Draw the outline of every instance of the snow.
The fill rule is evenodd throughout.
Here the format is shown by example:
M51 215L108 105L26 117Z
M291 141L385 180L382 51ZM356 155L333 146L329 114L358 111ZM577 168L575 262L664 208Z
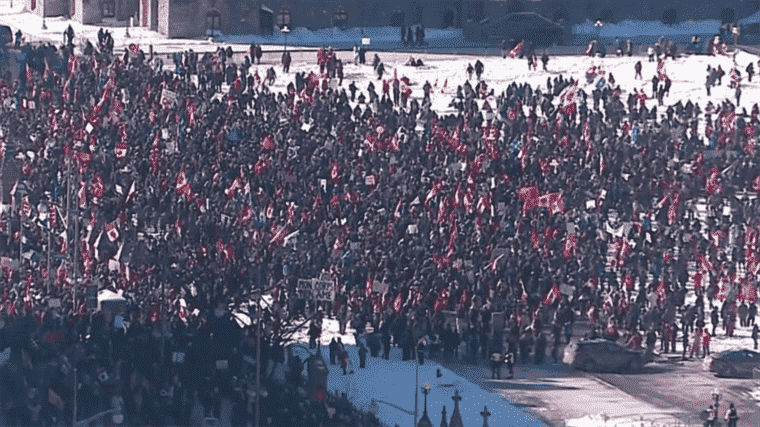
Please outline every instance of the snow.
M574 25L572 29L573 34L599 35L604 37L666 36L679 35L710 34L718 34L721 23L721 20L704 20L696 21L690 20L668 25L658 21L624 20L617 23L605 23L600 30L596 27L594 22L587 20L581 24Z
M413 417L381 401L387 402L409 411L414 411L415 376L419 367L418 387L431 386L428 398L428 415L434 425L440 425L442 408L446 405L447 421L451 418L454 407L452 397L457 389L461 397L460 408L464 427L479 427L484 424L480 413L486 405L490 414L489 425L519 427L546 426L543 422L534 416L510 404L501 396L486 391L469 381L455 374L435 361L427 360L422 367L415 361L401 362L402 352L400 348L392 348L389 360L367 356L367 369L359 369L358 351L352 334L338 335L338 321L326 318L323 322L323 333L320 340L322 355L328 363L329 372L327 389L331 392L345 393L354 406L363 411L373 410L381 421L390 427L395 424L408 425ZM329 365L329 343L332 337L340 337L345 345L351 362L349 369L355 373L343 376L339 365ZM303 343L308 342L304 331L295 336L295 341ZM418 398L420 418L423 411L424 397L420 391ZM308 356L303 349L296 347L299 357L304 358ZM442 376L436 379L437 369L441 370ZM354 332L347 327L347 332Z

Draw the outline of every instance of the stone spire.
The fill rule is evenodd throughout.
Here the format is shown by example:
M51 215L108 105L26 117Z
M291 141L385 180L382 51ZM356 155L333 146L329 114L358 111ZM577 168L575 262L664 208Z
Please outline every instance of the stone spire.
M491 415L491 413L487 411L487 406L484 406L484 412L483 410L480 414L483 418L483 427L489 427L488 424L488 417L492 416Z
M442 411L442 421L441 419L440 427L448 427L446 415L446 408L444 404Z
M427 411L427 396L431 390L427 387L422 387L422 392L424 395L424 407L423 414L417 424L417 427L433 427L431 421L428 416Z
M463 423L460 412L460 402L462 399L457 390L455 390L455 395L451 398L455 401L455 405L449 425L449 427L463 427Z

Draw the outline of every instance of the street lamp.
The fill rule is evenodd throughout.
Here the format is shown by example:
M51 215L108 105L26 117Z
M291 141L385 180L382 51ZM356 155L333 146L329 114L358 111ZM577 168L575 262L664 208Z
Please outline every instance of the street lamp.
M599 51L599 46L601 46L601 43L600 36L603 23L600 19L597 19L594 25L596 25L595 26L597 30L597 51Z
M288 50L287 49L287 37L291 30L290 29L287 25L284 25L281 30L281 32L285 35L284 46L284 51Z
M46 0L42 0L42 25L41 29L43 30L47 30L46 21L45 23L46 9Z

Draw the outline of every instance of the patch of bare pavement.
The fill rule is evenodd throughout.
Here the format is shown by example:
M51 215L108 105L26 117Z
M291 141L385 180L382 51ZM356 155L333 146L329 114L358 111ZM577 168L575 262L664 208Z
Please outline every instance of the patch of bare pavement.
M752 392L758 388L752 379L718 378L703 368L703 359L697 358L682 360L681 353L662 355L636 373L589 373L571 369L561 363L554 363L549 355L545 364L519 364L514 367L514 379L491 380L491 368L484 363L479 365L447 364L447 368L488 390L501 395L507 400L530 411L551 426L562 427L574 424L570 421L587 417L613 420L620 425L634 425L701 426L700 414L711 404L713 391L717 388L722 396L720 403L721 420L729 403L734 402L741 418L741 425L760 425L760 410ZM506 378L507 368L502 368L502 378Z

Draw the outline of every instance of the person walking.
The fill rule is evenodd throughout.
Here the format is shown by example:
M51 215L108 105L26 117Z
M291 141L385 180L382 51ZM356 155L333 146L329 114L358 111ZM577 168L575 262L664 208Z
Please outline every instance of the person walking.
M515 376L514 375L513 369L515 361L515 356L514 352L509 351L506 355L504 363L507 365L507 368L509 372L507 379L511 379Z
M707 413L707 417L704 423L704 427L715 427L715 423L717 419L717 408L716 408L711 404L708 408Z
M725 414L724 418L727 423L727 427L736 427L738 422L739 418L738 414L733 402L731 402Z
M692 345L690 349L690 358L693 358L696 354L696 357L699 357L702 328L698 327L695 331L693 340Z
M329 344L329 354L330 362L331 366L336 364L336 359L338 347L334 336Z
M490 357L490 362L492 373L491 379L501 379L501 366L504 361L503 356L500 350L493 348L492 353Z
M366 368L366 359L368 350L367 349L363 342L359 341L359 348L358 352L360 364L359 368L362 369Z
M753 341L753 346L756 351L758 348L758 337L760 334L760 332L757 324L753 325L751 336Z
M635 65L635 79L643 79L642 74L642 66L641 61L638 61Z
M707 354L708 356L710 353L709 346L711 338L711 336L707 328L703 328L702 339L702 345L703 353L702 358L705 358Z

